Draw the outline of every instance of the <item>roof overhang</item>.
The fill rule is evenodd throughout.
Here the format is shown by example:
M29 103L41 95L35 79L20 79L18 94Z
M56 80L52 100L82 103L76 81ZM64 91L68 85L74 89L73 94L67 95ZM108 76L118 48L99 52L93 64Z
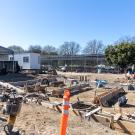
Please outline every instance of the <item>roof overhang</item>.
M5 55L14 54L14 51L11 50L7 48L0 46L0 55Z

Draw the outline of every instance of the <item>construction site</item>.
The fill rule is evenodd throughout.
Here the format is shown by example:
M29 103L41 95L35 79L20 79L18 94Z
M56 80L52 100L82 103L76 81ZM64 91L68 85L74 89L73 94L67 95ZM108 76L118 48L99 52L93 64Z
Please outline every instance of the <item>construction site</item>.
M0 3L0 135L135 135L135 0L1 0Z
M0 119L1 124L0 127L0 134L3 135L7 134L8 135L12 134L23 135L59 135L61 131L62 127L61 122L63 116L64 108L64 100L63 102L64 90L70 92L69 103L68 111L69 111L67 119L68 123L65 131L67 135L88 135L92 134L99 135L122 135L124 134L135 135L135 91L134 80L131 76L130 80L123 74L109 74L85 73L63 72L58 72L53 75L52 73L44 74L38 74L34 75L29 73L13 73L5 75L0 76L0 88L1 92L0 97L1 102L0 103L1 112ZM123 98L123 101L119 100Z

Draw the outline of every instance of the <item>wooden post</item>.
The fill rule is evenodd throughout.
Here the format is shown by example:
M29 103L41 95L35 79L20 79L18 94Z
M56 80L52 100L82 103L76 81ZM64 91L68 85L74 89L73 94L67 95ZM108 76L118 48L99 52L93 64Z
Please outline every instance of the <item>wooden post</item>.
M115 129L114 126L114 117L115 116L111 115L110 128L114 130Z

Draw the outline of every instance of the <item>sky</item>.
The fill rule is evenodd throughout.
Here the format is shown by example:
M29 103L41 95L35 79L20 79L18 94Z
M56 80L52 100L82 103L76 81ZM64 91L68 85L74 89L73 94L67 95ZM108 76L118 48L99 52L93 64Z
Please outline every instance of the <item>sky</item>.
M85 46L88 41L95 39L102 40L105 45L113 43L121 37L126 35L129 36L135 36L135 0L0 0L0 45L7 47L11 45L18 45L26 49L27 49L29 45L39 45L43 46L48 45L52 45L58 47L66 41L74 41L78 43L83 47Z

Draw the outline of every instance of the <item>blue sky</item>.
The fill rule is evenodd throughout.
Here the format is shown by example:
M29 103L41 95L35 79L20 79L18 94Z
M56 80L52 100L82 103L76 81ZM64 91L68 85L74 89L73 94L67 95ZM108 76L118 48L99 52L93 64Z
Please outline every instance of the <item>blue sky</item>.
M135 36L135 0L0 0L0 44L6 47L10 45L19 45L26 49L27 49L29 45L35 45L37 44L42 46L47 45L53 45L58 48L64 41L75 41L81 45L82 47L85 46L88 41L94 39L102 40L106 44L112 43L122 36L128 35L131 36Z

